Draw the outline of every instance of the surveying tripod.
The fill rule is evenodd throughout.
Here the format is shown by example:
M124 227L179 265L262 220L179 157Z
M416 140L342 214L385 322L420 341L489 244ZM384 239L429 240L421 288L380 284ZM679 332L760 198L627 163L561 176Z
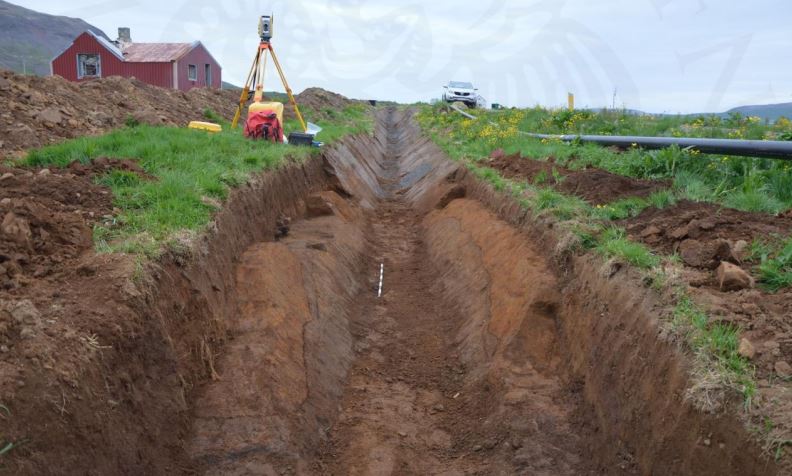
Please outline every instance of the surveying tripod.
M272 46L271 41L273 34L274 16L261 16L259 23L258 32L261 40L252 65L241 94L240 101L234 116L231 127L236 129L240 116L249 97L249 92L251 87L255 86L254 102L263 102L264 82L265 72L267 60L267 51L271 54L272 58L289 99L294 108L296 116L302 128L303 132L307 132L307 127L291 90Z

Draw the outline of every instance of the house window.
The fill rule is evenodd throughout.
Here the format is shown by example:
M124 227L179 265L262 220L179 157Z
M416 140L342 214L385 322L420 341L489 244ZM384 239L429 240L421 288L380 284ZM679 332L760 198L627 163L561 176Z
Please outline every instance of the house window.
M212 84L211 64L205 64L205 78L206 86L211 86Z
M192 64L191 64L189 65L188 66L188 80L191 81L197 81L197 66Z
M78 79L96 77L101 77L101 57L97 54L77 54L77 67Z

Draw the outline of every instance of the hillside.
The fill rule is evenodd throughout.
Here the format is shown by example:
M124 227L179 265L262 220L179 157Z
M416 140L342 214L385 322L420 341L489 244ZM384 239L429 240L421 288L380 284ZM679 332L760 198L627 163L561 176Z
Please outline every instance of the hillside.
M774 121L781 117L792 118L792 103L780 103L778 104L756 105L752 105L737 107L729 110L727 113L737 112L745 116L755 116Z
M0 0L0 67L23 73L42 75L50 75L50 60L70 44L75 37L86 30L90 30L102 36L107 37L101 30L80 19L44 14Z

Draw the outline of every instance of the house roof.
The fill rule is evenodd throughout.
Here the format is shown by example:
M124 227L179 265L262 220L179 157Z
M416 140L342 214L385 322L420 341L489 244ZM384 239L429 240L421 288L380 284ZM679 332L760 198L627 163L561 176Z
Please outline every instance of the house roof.
M197 41L193 43L132 43L124 47L123 52L125 61L130 62L168 62L177 60L193 49L197 45Z
M101 44L112 53L119 58L123 60L123 56L122 53L115 44L103 37L89 30L86 31L92 36Z
M105 48L122 61L131 62L169 62L178 60L198 46L203 44L199 41L195 41L191 43L133 43L125 45L122 51L115 43L87 29L83 34L89 34L94 38ZM51 61L51 62L59 57L74 44L74 40L72 43L57 54ZM212 56L207 49L207 55ZM212 57L215 62L217 61Z

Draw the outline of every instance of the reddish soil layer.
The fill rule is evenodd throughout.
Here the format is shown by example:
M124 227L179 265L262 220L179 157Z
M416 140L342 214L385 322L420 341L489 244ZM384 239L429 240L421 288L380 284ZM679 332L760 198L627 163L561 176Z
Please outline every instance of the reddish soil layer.
M552 185L561 192L577 196L593 204L603 204L630 197L646 197L655 192L668 188L669 184L664 182L634 179L614 174L600 169L590 168L579 170L570 170L555 164L552 160L546 161L539 161L524 157L519 154L506 156L501 153L493 153L493 158L486 162L487 166L499 171L505 177L544 184Z
M81 168L79 176L68 169L64 170L54 169L17 169L0 166L0 288L12 293L54 275L56 279L62 278L58 272L75 266L72 260L93 247L92 225L103 220L112 220L112 198L108 189L93 183L93 168ZM107 160L106 164L109 168L112 164Z
M13 289L0 291L0 399L3 422L2 444L15 443L0 462L10 474L52 474L94 472L98 474L173 474L189 472L192 464L183 443L191 422L190 412L195 385L217 376L213 363L226 337L226 317L236 312L234 269L236 259L250 243L272 239L284 217L301 215L305 206L299 203L314 186L322 187L326 181L319 160L300 166L293 166L259 178L232 196L216 219L216 228L205 240L167 252L154 266L141 269L133 257L121 255L97 255L91 251L90 215L96 189L101 197L106 190L92 185L92 177L75 175L68 169L41 175L29 175L20 189L0 188L28 197L43 177L56 183L68 180L66 205L44 202L55 210L74 206L81 220L74 228L86 233L86 239L73 248L58 247L53 273L43 276L23 275ZM87 199L85 210L74 199L76 190ZM29 261L50 263L48 255L35 255ZM49 186L42 195L58 196L57 187ZM105 170L106 163L102 161L91 169ZM135 171L134 165L122 162L119 166ZM109 212L109 193L103 206ZM26 171L10 170L15 176Z
M792 362L792 299L792 290L783 290L777 293L768 293L758 289L748 289L736 292L721 292L714 271L723 260L737 265L752 274L757 263L749 260L747 246L755 240L779 240L792 234L792 217L752 213L719 207L713 204L683 201L664 209L648 208L637 216L622 222L632 239L644 242L655 250L668 255L677 253L685 266L683 279L696 289L696 294L720 319L737 324L744 330L742 337L748 340L753 348L752 360L757 366L759 376L765 378L777 377L776 370L779 362Z
M625 220L622 223L632 238L639 240L666 254L679 253L686 264L693 267L703 269L714 269L718 263L717 256L708 252L716 250L718 241L725 241L733 244L742 240L749 244L756 239L782 238L792 234L792 217L779 217L763 214L753 213L720 207L714 204L683 200L672 206L663 209L649 208L645 210L636 217ZM698 242L686 246L682 244L692 240ZM691 253L682 253L689 249Z

